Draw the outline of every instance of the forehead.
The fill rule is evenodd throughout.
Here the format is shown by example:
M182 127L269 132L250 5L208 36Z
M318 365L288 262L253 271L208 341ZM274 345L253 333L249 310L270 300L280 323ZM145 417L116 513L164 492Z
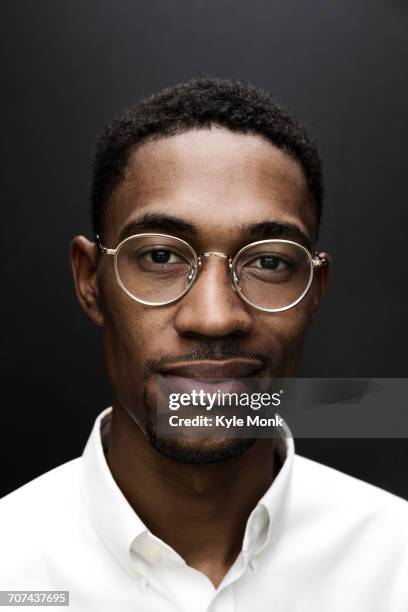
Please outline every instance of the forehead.
M141 216L154 213L176 216L194 225L205 242L229 242L238 240L245 226L266 221L276 221L295 225L312 240L315 232L315 217L305 176L299 163L258 135L235 133L223 128L213 127L209 129L191 130L181 134L150 141L139 146L130 154L123 179L110 197L105 217L105 236L111 241L117 240L124 226Z

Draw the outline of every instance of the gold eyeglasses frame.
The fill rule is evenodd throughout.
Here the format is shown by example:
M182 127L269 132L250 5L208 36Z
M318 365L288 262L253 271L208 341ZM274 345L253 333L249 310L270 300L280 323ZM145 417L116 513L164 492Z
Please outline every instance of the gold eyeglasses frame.
M327 260L323 258L314 250L313 256L307 248L295 241L283 239L268 239L252 242L239 249L237 253L233 256L217 251L209 251L198 254L190 244L181 238L168 234L154 233L141 233L132 235L125 238L113 249L105 247L102 243L99 234L96 235L96 242L102 254L105 254L114 257L114 268L116 279L120 287L129 297L137 302L147 306L156 307L168 305L180 300L192 288L196 281L203 266L203 257L216 257L228 259L228 268L232 287L245 302L252 307L260 311L272 313L285 311L297 305L306 295L313 281L314 273L315 269L323 266L327 264ZM191 252L193 261L192 270L187 278L190 283L182 293L175 298L164 302L150 302L134 296L125 286L120 277L118 269L118 254L123 244L137 237L146 237L169 238L178 242L184 246ZM250 301L243 293L239 285L239 279L235 273L235 265L241 255L247 250L255 246L271 242L274 243L284 243L293 245L302 249L307 256L310 263L310 272L308 281L305 288L300 296L293 302L287 306L279 308L271 309L258 306Z

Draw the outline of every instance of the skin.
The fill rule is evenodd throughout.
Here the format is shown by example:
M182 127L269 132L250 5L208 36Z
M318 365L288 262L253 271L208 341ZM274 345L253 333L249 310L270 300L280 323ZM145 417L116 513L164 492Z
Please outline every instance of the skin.
M71 244L72 267L77 297L86 314L102 329L106 367L113 391L112 428L107 460L114 478L131 505L149 529L181 555L189 565L204 573L217 588L240 551L247 518L259 499L270 486L280 467L273 450L274 439L259 439L248 450L233 458L201 465L177 462L154 449L143 432L145 406L143 392L154 402L156 373L148 364L184 361L198 354L206 354L211 368L223 363L233 354L238 358L256 353L262 357L262 368L258 376L294 376L307 331L317 312L328 282L329 264L318 269L307 296L295 307L280 313L261 313L245 303L231 287L225 260L209 257L195 285L180 301L163 307L148 307L131 300L117 285L111 256L99 255L95 244L78 235ZM264 239L266 235L249 235L245 228L257 222L276 221L296 225L313 244L316 227L313 207L303 171L296 161L259 136L235 133L214 126L144 143L130 155L124 177L111 196L105 213L103 243L110 248L116 248L123 227L130 221L146 213L158 213L175 216L196 226L196 234L152 228L144 230L173 234L187 240L198 252L217 251L232 254L249 242ZM190 438L186 443L191 451L226 449L232 440L206 440Z

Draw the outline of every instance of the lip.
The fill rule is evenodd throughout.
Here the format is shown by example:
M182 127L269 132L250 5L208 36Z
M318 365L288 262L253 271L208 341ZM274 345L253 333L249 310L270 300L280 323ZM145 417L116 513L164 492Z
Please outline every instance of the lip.
M196 379L205 378L238 378L252 376L261 370L263 366L261 361L253 359L234 358L234 359L225 360L221 361L217 360L207 360L188 362L180 362L166 366L160 369L159 374L163 376L173 376Z

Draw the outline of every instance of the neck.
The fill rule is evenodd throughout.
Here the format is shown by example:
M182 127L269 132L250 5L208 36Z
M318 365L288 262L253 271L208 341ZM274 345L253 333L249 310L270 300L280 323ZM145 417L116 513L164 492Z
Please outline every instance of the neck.
M254 445L240 456L215 463L200 465L180 463L166 457L151 446L138 426L119 403L113 403L110 443L107 456L108 464L114 478L127 500L150 531L169 545L191 566L203 572L217 586L241 550L247 519L258 501L270 486L280 467L276 458L273 439L258 439Z

